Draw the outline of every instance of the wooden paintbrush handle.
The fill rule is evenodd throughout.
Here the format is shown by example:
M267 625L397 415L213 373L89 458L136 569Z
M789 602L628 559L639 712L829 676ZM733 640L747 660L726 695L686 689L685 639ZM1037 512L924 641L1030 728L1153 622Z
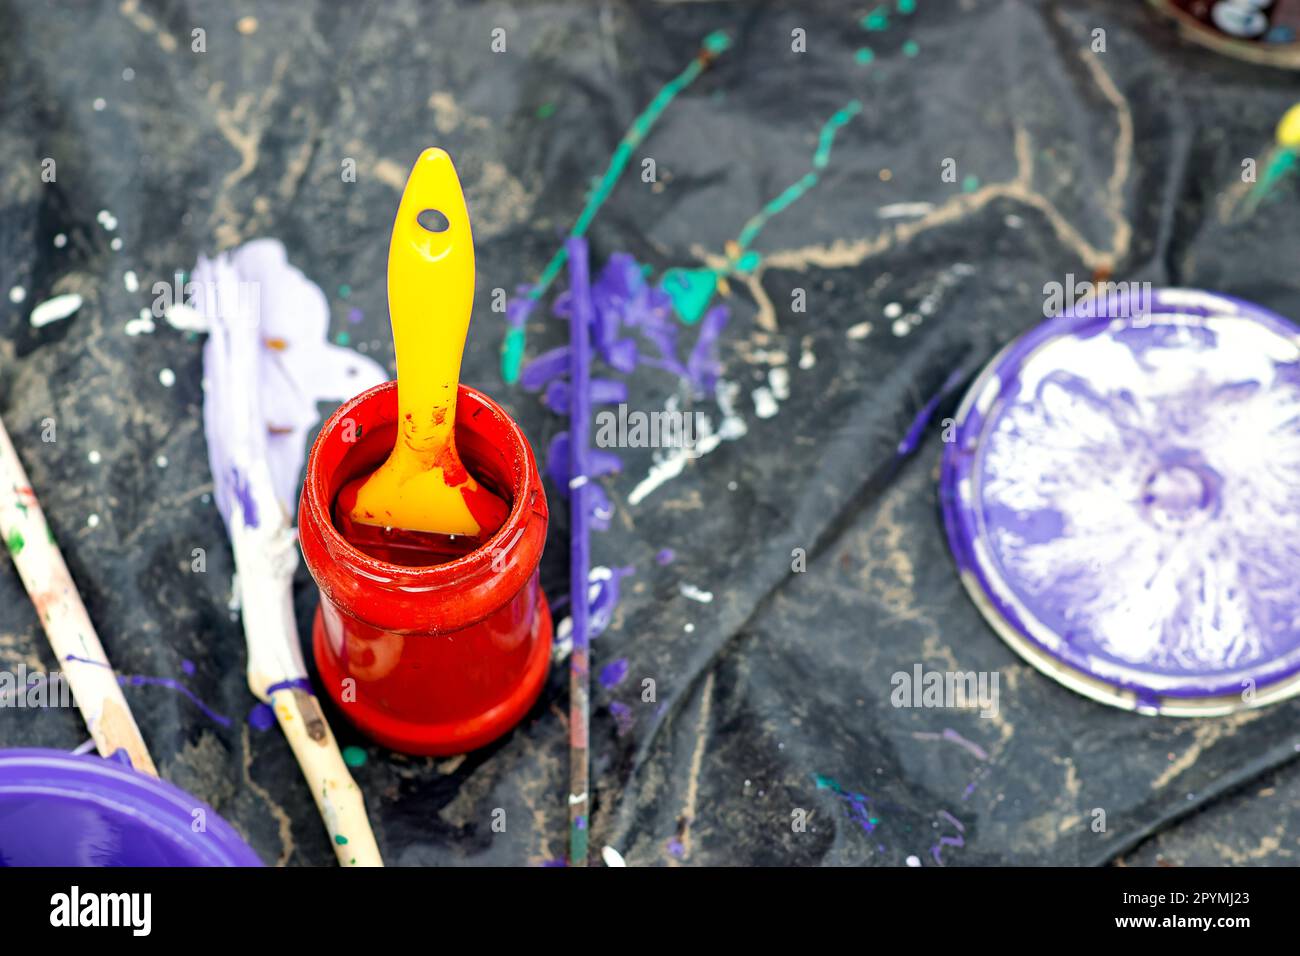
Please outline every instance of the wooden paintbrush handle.
M384 866L367 815L362 793L351 777L338 746L314 696L299 689L283 689L273 693L271 705L309 784L341 866Z
M101 756L109 757L123 750L134 769L155 777L157 772L113 670L46 521L27 476L4 427L0 421L0 532L38 615L61 669Z

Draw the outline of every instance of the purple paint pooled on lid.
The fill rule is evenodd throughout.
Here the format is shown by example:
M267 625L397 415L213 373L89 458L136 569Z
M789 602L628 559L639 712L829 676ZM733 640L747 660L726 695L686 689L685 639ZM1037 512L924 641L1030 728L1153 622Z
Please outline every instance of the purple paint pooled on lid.
M138 773L111 760L40 749L0 750L0 866L261 866L261 862L236 831L209 806L165 781ZM206 827L196 832L193 825L200 810Z
M1121 297L1085 305L1030 330L1001 351L976 379L957 412L954 441L945 446L940 493L948 535L965 587L1004 641L1038 669L1086 696L1126 709L1177 716L1226 714L1300 693L1300 557L1284 528L1300 528L1300 329L1274 313L1228 296L1170 288L1139 299Z

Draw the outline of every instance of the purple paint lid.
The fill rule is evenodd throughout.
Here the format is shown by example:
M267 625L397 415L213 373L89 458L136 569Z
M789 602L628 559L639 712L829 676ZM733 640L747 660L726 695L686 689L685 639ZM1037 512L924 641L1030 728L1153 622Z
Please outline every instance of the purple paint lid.
M948 538L964 585L979 609L1004 641L1033 666L1083 695L1125 709L1176 716L1225 714L1278 701L1300 691L1300 462L1300 328L1272 312L1231 297L1184 289L1149 290L1133 283L1129 291L1088 302L1027 332L1004 348L977 377L960 406L942 464L940 494Z
M55 750L15 749L0 751L0 866L262 866L261 861L235 830L209 806L167 782L140 774L121 764L94 756L78 756Z

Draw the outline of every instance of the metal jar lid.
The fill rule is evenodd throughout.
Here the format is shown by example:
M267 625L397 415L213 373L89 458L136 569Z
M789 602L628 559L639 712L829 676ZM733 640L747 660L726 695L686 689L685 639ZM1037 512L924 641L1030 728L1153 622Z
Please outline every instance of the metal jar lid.
M1145 293L1135 285L1131 292L1083 305L1032 329L1003 349L978 376L960 406L942 465L940 492L948 536L964 586L998 634L1031 665L1085 696L1126 709L1177 716L1226 714L1300 693L1300 329L1274 313L1226 296L1176 288Z

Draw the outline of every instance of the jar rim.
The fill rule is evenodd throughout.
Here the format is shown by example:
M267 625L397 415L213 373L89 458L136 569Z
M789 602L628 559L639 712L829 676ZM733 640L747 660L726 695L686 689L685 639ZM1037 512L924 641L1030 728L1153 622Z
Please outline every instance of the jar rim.
M332 482L338 470L325 468L322 459L344 421L367 408L367 428L397 423L397 382L391 381L372 387L342 404L324 423L309 453L301 500L329 557L357 573L413 591L433 590L453 584L460 584L491 566L501 542L507 540L509 549L522 539L532 508L530 491L538 479L530 447L517 424L501 406L483 392L459 383L455 427L458 434L465 431L484 439L501 451L510 474L491 474L510 486L511 506L507 518L489 538L469 553L435 565L411 566L375 558L350 543L335 527L332 516L333 497L340 489ZM381 402L392 400L392 419L383 415ZM485 411L489 416L486 422L478 421Z

